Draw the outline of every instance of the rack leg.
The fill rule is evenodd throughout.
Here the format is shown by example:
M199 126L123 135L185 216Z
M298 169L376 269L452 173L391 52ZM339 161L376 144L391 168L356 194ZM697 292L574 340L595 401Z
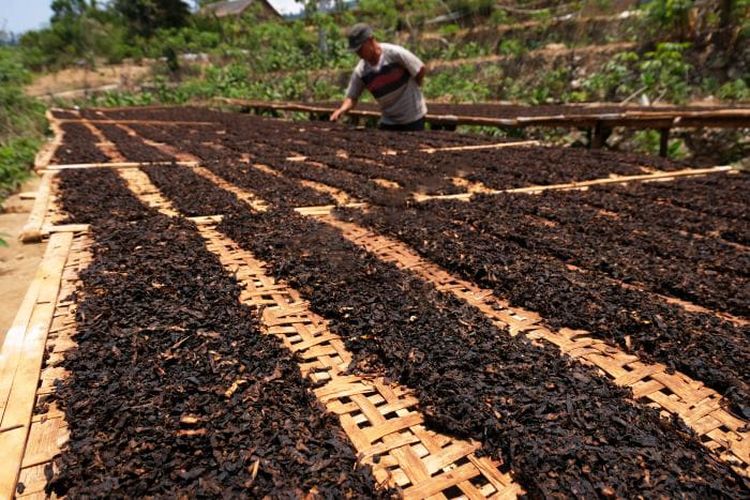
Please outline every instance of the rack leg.
M612 129L601 122L597 121L594 128L593 135L592 139L590 143L592 149L600 149L606 146L606 142L612 132Z
M660 138L659 155L661 157L668 157L668 145L670 130L669 128L663 128L659 130L660 134Z

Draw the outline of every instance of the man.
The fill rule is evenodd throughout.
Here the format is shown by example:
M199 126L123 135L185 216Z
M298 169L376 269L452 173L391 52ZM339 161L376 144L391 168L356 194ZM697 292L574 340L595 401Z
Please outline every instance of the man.
M424 131L424 118L427 112L426 104L420 88L423 81L426 69L421 60L405 48L392 44L377 42L373 36L373 31L368 25L360 23L352 27L348 35L349 49L355 51L361 59L353 71L343 104L330 116L331 121L336 121L343 115L355 107L363 91L366 87L378 102L382 112L379 128L386 130L407 131Z

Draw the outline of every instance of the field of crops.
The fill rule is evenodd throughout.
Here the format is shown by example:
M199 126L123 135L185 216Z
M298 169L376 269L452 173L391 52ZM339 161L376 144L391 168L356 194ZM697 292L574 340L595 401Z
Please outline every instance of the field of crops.
M750 496L750 175L724 168L691 170L688 165L648 157L505 142L446 132L395 134L320 122L291 122L198 108L150 108L53 112L59 138L44 171L36 215L38 235L48 239L49 268L58 270L55 293L35 300L51 317L44 336L20 343L33 346L42 372L17 370L34 388L23 398L21 382L2 385L0 444L6 444L14 468L0 477L17 495L120 496L385 497L430 498L650 496L740 498ZM28 406L28 419L11 420ZM3 351L6 371L14 351Z

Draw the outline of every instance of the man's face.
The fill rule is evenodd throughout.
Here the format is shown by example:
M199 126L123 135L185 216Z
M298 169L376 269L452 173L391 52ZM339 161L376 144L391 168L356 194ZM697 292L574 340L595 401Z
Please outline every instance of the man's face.
M356 53L361 58L367 61L373 60L375 55L375 46L374 39L370 38L362 44Z

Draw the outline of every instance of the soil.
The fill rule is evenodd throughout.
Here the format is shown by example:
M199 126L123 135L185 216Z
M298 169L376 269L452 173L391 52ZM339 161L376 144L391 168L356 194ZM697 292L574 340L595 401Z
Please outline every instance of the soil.
M26 86L25 91L29 96L43 96L76 90L90 89L113 84L119 85L126 89L131 85L147 77L152 72L149 64L140 65L126 64L120 65L110 65L102 66L96 70L92 70L85 68L67 68L54 73L42 75L35 78L31 84Z
M539 346L495 328L480 312L453 297L438 293L432 286L356 248L333 229L290 212L278 211L257 215L226 217L218 228L269 264L272 271L302 293L315 311L330 321L331 329L346 339L347 346L355 355L355 369L363 373L381 372L415 390L431 428L483 441L484 452L503 458L531 497L633 495L734 495L748 490L724 466L718 465L698 443L690 439L677 422L662 421L655 411L627 403L627 391L617 387L590 368L572 361L551 345Z
M55 399L64 409L71 437L56 464L58 469L47 491L72 497L109 496L203 497L208 496L293 497L378 497L370 470L358 464L354 451L344 437L336 417L325 412L311 392L309 383L301 377L294 355L272 336L261 334L255 312L239 303L240 286L224 269L216 256L208 251L192 223L156 215L134 224L113 219L94 228L93 263L82 275L83 284L77 295L78 347L66 353L63 367L71 373L58 387Z

